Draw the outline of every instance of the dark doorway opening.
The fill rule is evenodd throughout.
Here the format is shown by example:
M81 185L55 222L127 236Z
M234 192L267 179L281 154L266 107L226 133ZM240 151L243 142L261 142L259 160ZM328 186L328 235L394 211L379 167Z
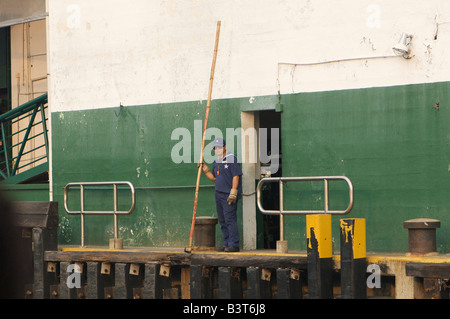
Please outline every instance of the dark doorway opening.
M281 154L282 154L281 145L281 113L272 110L268 111L259 111L259 126L260 130L259 139L259 143L266 143L267 147L267 155L271 157L271 161L267 163L261 162L260 169L261 178L266 177L281 177L282 173ZM280 217L277 215L263 215L263 249L276 249L276 241L279 240L280 234ZM262 189L262 203L264 208L270 210L279 210L279 187L278 183L266 183ZM263 137L262 139L261 129L263 129L267 129L267 143ZM265 154L260 155L260 160ZM260 146L259 150L261 153L262 149Z

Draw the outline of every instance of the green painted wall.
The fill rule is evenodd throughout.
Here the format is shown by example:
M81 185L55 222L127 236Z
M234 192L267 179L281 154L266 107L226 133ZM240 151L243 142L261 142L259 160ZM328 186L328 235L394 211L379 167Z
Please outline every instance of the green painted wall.
M5 184L5 185L0 186L0 191L7 200L12 201L49 201L49 184L17 184L9 185Z
M195 120L203 120L206 107L206 101L173 104L124 107L121 112L119 107L107 109L58 113L52 114L54 200L63 203L63 187L70 182L109 181L131 181L136 188L136 207L133 214L119 217L120 236L124 239L124 245L188 247L197 172L197 164L191 163L174 164L171 159L171 149L179 140L171 140L172 130L183 126L193 133ZM240 124L240 112L237 104L232 101L215 101L207 126L220 128L224 133L227 127L232 127ZM109 216L86 216L86 245L106 245L113 234L113 218ZM63 226L60 231L60 243L65 244L80 244L80 217L66 215L61 203L60 208L60 219ZM214 185L202 175L197 216L215 216ZM112 205L112 195L98 204L100 196L93 195L85 201L95 209L103 209L101 205ZM78 192L74 191L69 198L74 203L73 210L77 210ZM122 208L128 210L129 204L124 200ZM218 243L223 239L217 234ZM190 142L194 150L194 140Z
M425 84L316 93L306 93L283 96L284 111L282 121L283 176L335 175L346 175L352 180L355 190L355 205L348 217L361 217L367 220L367 251L408 251L407 230L403 229L403 221L420 217L441 219L441 228L437 230L437 247L440 252L450 252L450 104L450 83L445 83ZM289 207L323 207L322 183L303 186L304 193L299 195L295 184L287 188ZM286 220L290 246L299 243L298 247L305 250L305 217L289 216ZM330 208L345 209L347 202L347 189L345 185L339 184L332 187ZM333 220L333 235L335 242L335 250L339 248L339 217L335 216ZM433 108L436 102L441 103L439 112Z
M367 247L369 251L407 251L407 233L402 224L404 220L420 217L438 218L443 225L437 231L438 251L450 253L449 191L450 187L450 98L450 83L442 83L285 95L280 98L283 105L282 126L283 176L346 175L353 181L355 189L355 206L349 216L367 218ZM173 246L184 247L188 246L197 169L195 164L176 164L171 161L171 149L178 141L171 141L171 133L175 128L184 127L193 132L194 120L203 120L206 101L129 107L94 110L52 113L53 167L54 199L60 202L60 243L65 244L79 244L79 217L67 215L63 209L63 188L68 182L126 180L132 182L137 189L137 204L134 214L119 218L120 234L126 245L149 246ZM250 105L248 98L213 101L208 127L216 127L225 132L227 127L240 128L240 111L276 108L278 96L256 97L255 103ZM286 188L286 209L323 207L322 183L310 183L299 185L289 184ZM107 245L113 229L112 216L87 216L86 221L86 241L88 245ZM305 216L286 216L286 236L290 249L306 249ZM198 216L215 216L214 191L210 182L202 176L198 212ZM345 184L331 184L331 208L346 208L347 190ZM111 196L100 190L93 192L88 201L92 206L107 206ZM339 249L339 217L333 217L333 232L335 251ZM440 101L440 111L432 109L436 101ZM220 245L221 237L217 227L217 240ZM125 209L128 204L125 198L122 204ZM241 207L238 214L242 217Z

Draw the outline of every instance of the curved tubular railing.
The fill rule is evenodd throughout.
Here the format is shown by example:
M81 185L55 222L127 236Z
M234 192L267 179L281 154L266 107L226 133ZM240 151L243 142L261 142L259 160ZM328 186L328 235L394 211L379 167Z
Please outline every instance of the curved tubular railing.
M257 195L257 205L260 211L264 214L276 214L280 215L280 240L284 240L284 215L297 215L320 214L345 215L349 213L353 206L353 185L350 179L345 176L314 176L310 177L280 177L264 178L259 181L256 191ZM323 180L324 182L324 210L284 210L284 201L283 182L290 182L316 181ZM349 188L349 202L348 207L344 210L329 210L329 188L328 181L333 180L342 180L346 182ZM270 182L279 182L279 210L267 210L262 207L261 200L261 189L263 184Z
M68 183L64 188L64 207L67 214L74 215L80 215L81 219L81 247L84 247L85 228L84 225L85 224L84 215L114 215L114 238L117 239L118 237L118 219L117 215L126 215L130 214L134 211L135 205L135 189L132 183L125 181L121 181L117 182L84 182ZM85 188L90 186L113 186L113 190L114 196L113 200L114 202L114 207L113 211L86 211L84 205L84 194ZM125 211L118 211L118 201L117 190L119 185L126 185L130 187L131 193L131 206L129 210ZM80 211L70 211L68 208L68 192L71 187L80 187Z

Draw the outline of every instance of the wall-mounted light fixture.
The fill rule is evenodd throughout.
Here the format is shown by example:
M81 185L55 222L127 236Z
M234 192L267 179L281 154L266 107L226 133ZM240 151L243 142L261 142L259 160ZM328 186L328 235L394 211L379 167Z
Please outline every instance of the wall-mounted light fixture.
M403 33L400 39L396 45L394 45L393 49L396 54L399 55L403 56L405 58L410 58L409 54L410 48L410 44L412 37L413 36L405 33Z

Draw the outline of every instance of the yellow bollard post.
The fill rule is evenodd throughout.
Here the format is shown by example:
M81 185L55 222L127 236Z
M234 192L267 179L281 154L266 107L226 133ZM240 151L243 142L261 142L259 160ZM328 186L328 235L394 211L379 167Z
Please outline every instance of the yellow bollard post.
M366 279L367 275L366 252L366 224L365 219L361 218L340 219L340 224L341 258L341 280L342 298L349 299L355 298L360 299L367 297Z
M332 277L333 271L332 248L332 239L331 214L315 214L306 216L307 236L307 254L308 286L309 299L333 299L333 288Z

